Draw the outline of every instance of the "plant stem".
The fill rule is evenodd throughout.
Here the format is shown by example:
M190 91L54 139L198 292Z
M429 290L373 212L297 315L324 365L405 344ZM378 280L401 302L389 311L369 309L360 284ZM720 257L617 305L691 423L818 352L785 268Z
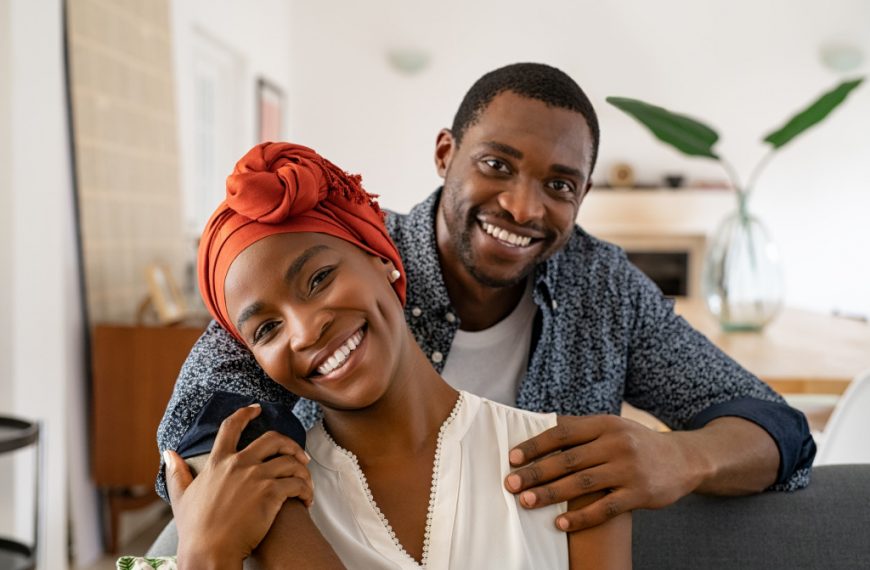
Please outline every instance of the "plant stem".
M731 164L726 159L719 157L719 161L729 178L737 194L739 210L741 216L745 217L746 213L746 204L748 196L747 192L741 186L739 177Z
M745 191L746 191L747 197L754 190L755 184L761 172L766 166L774 154L776 149L772 149L764 155L750 175Z

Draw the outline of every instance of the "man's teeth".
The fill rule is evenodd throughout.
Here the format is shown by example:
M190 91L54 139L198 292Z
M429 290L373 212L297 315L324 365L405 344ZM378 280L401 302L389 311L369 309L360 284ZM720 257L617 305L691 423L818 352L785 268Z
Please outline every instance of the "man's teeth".
M322 365L317 368L317 372L322 375L328 374L341 366L345 363L349 356L359 345L363 337L363 331L359 330L332 354Z
M530 243L532 238L514 234L504 229L485 222L481 222L482 227L486 233L500 240L515 246L522 247L528 246Z

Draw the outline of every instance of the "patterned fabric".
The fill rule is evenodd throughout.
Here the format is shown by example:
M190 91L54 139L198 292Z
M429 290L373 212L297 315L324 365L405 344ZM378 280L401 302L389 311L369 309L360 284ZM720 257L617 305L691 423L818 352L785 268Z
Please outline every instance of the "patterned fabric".
M152 558L128 556L123 556L117 560L116 565L117 570L177 570L176 557L158 557Z
M695 429L720 416L744 417L760 425L775 439L783 459L775 490L795 490L807 486L815 447L804 415L784 404L783 398L715 347L710 341L673 312L673 302L664 297L656 285L628 261L622 249L593 237L577 226L565 247L535 269L533 297L538 307L528 371L518 390L517 407L532 411L567 415L618 414L623 400L658 417L673 429ZM440 269L435 236L435 219L440 189L406 215L390 214L386 225L405 262L408 284L405 317L419 344L440 374L460 322L454 315ZM264 375L249 352L213 322L187 358L158 431L159 449L174 448L213 390L241 392L259 399L292 402L297 398ZM305 426L311 426L319 415L315 403L303 400L294 409ZM162 467L156 489L166 499ZM701 412L715 410L702 416L704 422L692 422ZM783 416L790 418L786 428L780 423ZM760 413L767 406L773 413Z

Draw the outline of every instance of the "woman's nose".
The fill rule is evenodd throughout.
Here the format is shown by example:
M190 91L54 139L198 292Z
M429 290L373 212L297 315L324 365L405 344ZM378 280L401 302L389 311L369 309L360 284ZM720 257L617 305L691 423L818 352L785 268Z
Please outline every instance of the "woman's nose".
M539 220L544 217L544 206L540 189L535 181L525 180L520 180L500 194L498 200L501 207L511 215L514 221L519 224L524 224L530 221Z
M332 312L312 307L288 309L286 318L289 329L289 342L291 350L298 353L316 346L333 319Z

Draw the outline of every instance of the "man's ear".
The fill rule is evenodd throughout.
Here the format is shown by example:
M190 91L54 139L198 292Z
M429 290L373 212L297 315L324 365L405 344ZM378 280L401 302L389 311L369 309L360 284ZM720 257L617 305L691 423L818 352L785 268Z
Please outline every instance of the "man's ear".
M455 140L451 131L445 128L439 132L436 140L435 159L436 170L440 178L445 178L446 174L453 157L454 152L456 148Z

